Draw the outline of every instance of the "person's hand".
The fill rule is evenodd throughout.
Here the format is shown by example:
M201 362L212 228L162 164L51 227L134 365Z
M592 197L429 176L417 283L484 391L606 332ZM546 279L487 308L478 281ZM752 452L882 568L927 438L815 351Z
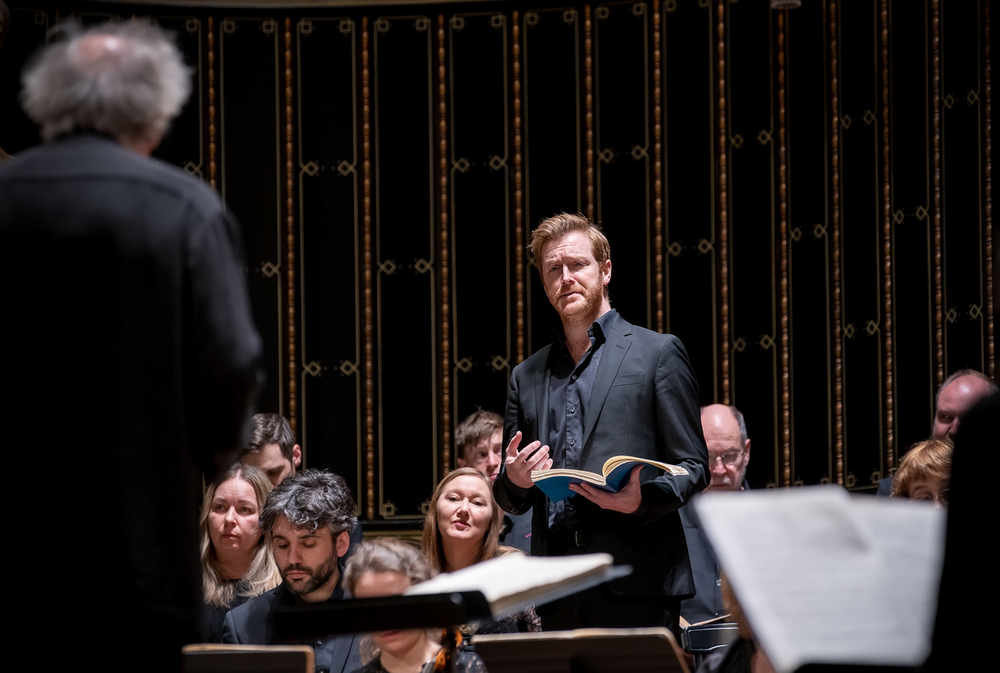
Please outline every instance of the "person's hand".
M541 445L540 441L532 442L522 450L517 451L523 434L519 431L511 439L506 450L505 465L507 476L512 483L522 489L530 489L534 485L530 475L533 470L546 470L552 467L553 462L549 457L549 447Z
M568 488L593 502L602 508L627 514L631 514L638 510L641 504L641 491L638 476L642 469L642 465L638 465L632 469L627 485L617 493L611 493L594 487L586 483L572 484Z

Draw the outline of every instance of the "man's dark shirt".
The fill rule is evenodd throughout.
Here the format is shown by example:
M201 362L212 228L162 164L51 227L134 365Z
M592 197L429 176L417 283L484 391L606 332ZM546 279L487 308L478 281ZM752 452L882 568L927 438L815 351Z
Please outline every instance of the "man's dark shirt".
M592 345L578 363L573 361L561 330L553 333L553 347L550 352L549 410L550 428L548 442L554 469L563 468L575 469L580 467L580 458L583 446L584 422L591 399L591 393L606 339L602 322L606 324L616 312L612 310L600 317L587 331ZM570 499L549 504L549 526L572 519L574 514Z
M269 645L279 643L274 624L274 614L281 610L311 605L289 591L283 583L274 589L232 610L226 615L223 625L222 643L238 644ZM317 673L345 673L361 666L358 646L361 637L353 634L346 634L304 642L315 649L315 665ZM326 602L341 601L350 597L342 586L344 563L340 561L340 578L333 593Z

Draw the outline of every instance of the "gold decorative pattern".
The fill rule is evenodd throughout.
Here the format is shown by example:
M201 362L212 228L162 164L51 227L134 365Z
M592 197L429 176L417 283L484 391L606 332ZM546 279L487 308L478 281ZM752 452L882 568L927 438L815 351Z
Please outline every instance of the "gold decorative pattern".
M208 70L207 76L208 82L208 110L209 118L208 122L209 138L209 183L213 189L217 189L216 132L216 117L215 60L215 48L214 17L208 16L207 42L208 48L207 52Z
M932 221L933 261L934 348L935 356L935 390L941 385L944 379L943 345L944 333L942 270L941 185L940 76L940 13L939 0L932 0L931 8L932 40L931 62L932 66L931 80L932 98L932 154L933 176L932 180L933 192Z
M984 134L984 177L985 252L987 346L987 374L995 380L994 339L993 257L992 226L991 142L991 124L992 120L991 97L991 52L990 11L991 3L987 0L984 9L984 30L985 34L984 55L984 87L983 100L985 113Z
M726 122L725 33L725 8L726 0L719 0L717 7L717 83L719 175L719 258L720 272L721 350L722 404L730 405L730 363L729 344L730 322L728 263L728 201L727 186L728 178L727 157L728 141Z
M778 76L778 92L779 126L778 132L779 170L780 259L780 333L781 355L781 472L783 485L788 486L791 482L791 434L789 353L789 309L788 252L787 183L786 143L785 62L786 58L785 39L785 23L787 10L781 10L777 12Z
M654 302L656 317L655 323L657 332L665 332L664 258L663 251L663 221L662 134L661 40L661 25L660 2L653 2L653 80L654 84L653 91L654 169L653 173L654 191L654 277L655 287Z
M840 226L839 133L840 129L839 98L837 24L837 0L831 0L829 6L831 121L830 151L831 155L831 208L833 276L834 374L834 426L835 484L844 485L842 352L840 253Z
M890 138L888 38L888 0L881 0L880 13L881 45L882 125L883 209L883 277L884 317L883 321L885 386L885 468L890 469L895 466L894 435L894 393L892 323L892 263L891 230L892 224L890 194Z
M515 231L514 235L515 269L516 335L516 363L523 362L525 355L525 296L524 277L525 273L524 260L524 201L522 135L522 124L521 57L519 13L515 10L512 17L513 88L514 94L513 106L514 112L514 138L515 186L514 199Z
M285 29L284 35L285 49L284 53L285 103L285 149L286 237L287 337L288 385L288 417L293 434L297 433L298 408L297 403L297 385L295 309L295 241L293 139L293 107L292 100L293 90L291 17L286 17L284 25Z
M364 16L362 20L362 105L363 127L363 208L364 246L364 305L365 325L364 329L365 349L365 391L366 503L366 514L368 519L373 519L375 515L374 505L375 499L374 476L374 405L373 390L374 368L373 359L374 343L372 277L372 248L373 244L372 227L371 122L370 61L368 17Z
M450 386L451 382L450 361L450 299L449 288L450 278L448 192L447 113L445 51L445 20L443 14L439 14L437 35L438 123L439 178L441 307L441 365L442 384L441 389L442 419L442 461L444 474L450 471L451 448L451 403Z
M591 8L587 3L584 7L585 19L584 23L585 81L585 118L586 140L586 203L587 215L592 221L595 215L595 201L594 180L595 176L594 163L593 96L593 83L592 32Z

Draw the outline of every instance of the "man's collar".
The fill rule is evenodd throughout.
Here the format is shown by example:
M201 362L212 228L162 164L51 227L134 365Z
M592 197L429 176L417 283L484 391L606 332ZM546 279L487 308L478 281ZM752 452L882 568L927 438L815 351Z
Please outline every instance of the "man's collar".
M595 344L599 345L605 342L607 333L612 323L617 315L616 309L612 308L594 321L588 331L589 336L595 339ZM565 334L561 324L552 331L552 341L556 344L564 347L565 339Z

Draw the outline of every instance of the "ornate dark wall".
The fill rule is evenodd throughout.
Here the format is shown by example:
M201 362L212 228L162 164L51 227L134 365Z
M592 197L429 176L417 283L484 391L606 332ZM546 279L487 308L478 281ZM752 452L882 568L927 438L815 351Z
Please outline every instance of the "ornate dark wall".
M452 427L478 405L502 412L510 368L547 341L555 320L524 250L532 225L559 210L582 211L603 223L613 248L612 302L630 321L682 337L699 376L703 401L736 403L746 415L754 449L747 479L755 487L836 482L855 490L871 489L908 445L929 433L935 388L950 371L969 366L994 375L993 249L991 200L990 1L806 0L800 9L773 12L764 0L679 0L559 5L521 2L413 5L217 8L15 0L0 69L0 147L14 155L38 141L34 128L17 107L17 73L53 23L72 14L87 22L137 14L174 30L194 72L195 94L157 154L212 183L239 217L244 230L254 311L267 348L269 382L261 407L290 416L312 466L333 467L357 489L362 516L400 526L420 515L438 477L453 464Z

